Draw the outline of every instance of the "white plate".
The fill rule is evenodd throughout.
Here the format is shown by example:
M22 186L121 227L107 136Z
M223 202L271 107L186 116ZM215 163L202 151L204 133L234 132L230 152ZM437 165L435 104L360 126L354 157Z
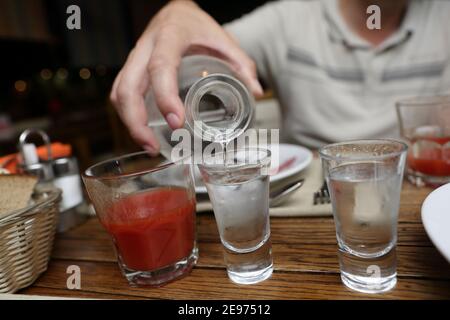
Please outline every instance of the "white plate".
M273 182L287 178L300 172L306 168L311 162L313 158L312 152L308 149L297 145L287 144L279 144L279 159L278 166L273 160L271 164L271 172L270 181ZM196 165L194 171L195 189L197 193L208 193L202 181L200 173ZM273 150L273 146L269 146L269 149Z
M450 262L450 191L450 183L438 188L428 195L423 204L421 212L423 225L428 235L433 243L445 258Z

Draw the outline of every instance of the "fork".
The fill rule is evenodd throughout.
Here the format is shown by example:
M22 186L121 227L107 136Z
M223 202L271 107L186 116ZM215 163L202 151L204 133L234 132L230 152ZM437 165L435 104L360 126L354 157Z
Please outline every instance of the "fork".
M313 197L313 205L326 204L331 202L330 197L329 191L327 185L325 180L321 187L318 191L314 192Z

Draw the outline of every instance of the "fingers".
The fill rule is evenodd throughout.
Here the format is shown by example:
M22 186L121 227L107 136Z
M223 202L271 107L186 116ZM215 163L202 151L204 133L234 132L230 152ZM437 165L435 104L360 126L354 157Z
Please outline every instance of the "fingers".
M110 99L113 103L115 106L118 102L117 93L117 88L120 82L122 74L122 69L117 75L113 83L113 85L110 94Z
M254 62L240 49L234 49L230 56L230 61L233 66L235 70L234 70L255 96L259 97L263 95L263 90L261 85L259 82L257 75L256 66Z
M156 153L159 149L159 144L152 130L147 126L148 116L144 101L144 96L150 85L154 96L155 102L169 125L173 129L182 127L185 121L185 115L183 103L179 97L178 78L178 68L182 58L190 46L198 44L208 44L203 47L216 50L224 55L238 76L247 86L256 97L262 95L263 91L258 81L255 64L239 47L237 43L224 32L222 28L209 17L202 13L192 11L192 22L188 24L183 24L179 21L185 17L173 8L170 12L166 10L160 14L160 19L155 19L144 33L128 57L124 66L115 79L110 96L122 120L128 128L133 138L147 150L151 153ZM173 23L167 23L171 19Z
M181 58L186 49L186 43L178 37L174 37L169 31L158 38L148 66L148 72L150 81L156 104L165 118L167 122L172 129L176 129L183 126L185 119L184 107L179 95L177 74Z
M236 41L231 34L227 34L228 36L228 41L222 41L223 46L220 49L237 74L241 79L247 86L255 96L259 97L263 95L263 90L257 76L257 70L256 66L254 62L239 46Z
M264 93L263 89L258 79L257 74L256 68L254 63L251 59L247 64L246 66L243 61L239 63L239 59L238 61L237 68L236 72L242 77L243 81L247 84L254 96L259 97L261 97Z
M144 106L140 106L136 105L139 107L133 108L121 108L119 112L122 120L127 126L130 134L132 138L148 152L153 155L157 155L159 152L160 145L155 135L151 129L147 125L147 114L139 111L143 110L146 111ZM138 101L135 102L139 103Z
M149 79L146 70L146 65L151 52L151 42L143 43L142 42L137 44L130 54L123 68L115 80L110 97L115 105L119 115L135 141L152 154L157 154L159 149L159 144L152 130L147 126L148 118L147 112L144 101L144 95L148 87Z

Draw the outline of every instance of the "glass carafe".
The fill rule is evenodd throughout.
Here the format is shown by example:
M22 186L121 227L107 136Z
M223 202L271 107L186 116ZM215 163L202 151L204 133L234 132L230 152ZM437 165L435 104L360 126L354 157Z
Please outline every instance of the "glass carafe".
M179 96L184 103L186 118L184 128L188 130L192 141L195 137L202 140L202 149L211 143L219 143L223 145L239 137L249 126L253 118L254 106L254 99L248 89L240 81L227 63L219 59L202 55L185 56L181 62L178 73ZM155 103L153 93L151 89L147 93L145 102L148 110L149 120L148 126L153 129L160 143L160 153L170 160L172 149L179 141L172 141L172 131ZM192 149L195 143L191 143Z

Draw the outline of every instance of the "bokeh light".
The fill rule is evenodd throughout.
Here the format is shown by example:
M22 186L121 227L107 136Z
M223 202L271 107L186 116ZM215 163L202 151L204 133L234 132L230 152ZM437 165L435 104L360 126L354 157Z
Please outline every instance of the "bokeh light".
M89 69L87 68L82 68L81 70L80 68L79 74L80 78L85 79L83 80L87 80L91 77L91 73Z
M67 69L63 68L59 68L56 73L56 77L62 80L63 80L67 79L68 75L68 73Z
M53 72L49 69L46 68L41 70L40 75L43 80L50 80L53 76Z
M16 91L22 93L26 91L27 89L27 85L26 81L22 80L17 80L16 82L15 80L14 86Z

